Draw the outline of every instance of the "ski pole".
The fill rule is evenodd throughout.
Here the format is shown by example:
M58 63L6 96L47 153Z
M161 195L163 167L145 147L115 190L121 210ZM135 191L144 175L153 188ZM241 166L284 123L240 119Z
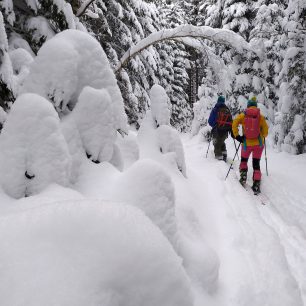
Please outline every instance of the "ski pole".
M233 139L234 144L235 148L236 152L237 150L237 148L236 143L234 137ZM238 158L239 160L239 157ZM234 159L233 160L234 162Z
M207 151L206 154L206 158L207 158L210 145L212 137L212 135L211 133L210 138Z
M264 137L264 141L265 155L266 169L266 173L268 177L268 172L267 159L266 144L266 140Z
M239 143L238 147L234 156L233 160L230 165L229 169L225 178L225 180L226 180L229 174L230 170L231 170L236 156L239 150L241 143Z

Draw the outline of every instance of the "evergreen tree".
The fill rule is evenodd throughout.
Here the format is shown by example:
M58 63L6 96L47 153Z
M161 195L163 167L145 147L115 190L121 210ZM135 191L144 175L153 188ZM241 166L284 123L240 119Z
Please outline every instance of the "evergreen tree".
M0 11L0 106L4 109L8 108L8 104L13 101L14 97L13 91L14 87L13 80L13 71L11 62L8 53L8 42L2 13Z
M206 25L215 28L222 28L222 8L223 10L222 4L223 4L221 0L208 0L203 3L200 8L200 14L198 18L200 26L201 25Z
M99 0L90 8L91 13L99 17L91 19L92 15L82 17L82 19L89 29L93 32L105 51L113 67L115 67L119 60L128 49L139 41L158 29L158 19L156 6L152 3L147 3L143 1L136 1L112 0L106 2ZM158 82L156 69L160 60L155 47L151 47L147 50L145 50L129 61L126 66L119 72L117 76L125 104L125 109L129 119L129 123L139 126L139 122L149 105L149 98L147 93L153 84Z
M254 11L252 5L254 1L248 0L243 1L241 0L225 0L224 3L222 15L222 22L223 28L229 29L239 34L247 40L248 40L250 32L250 28L252 27L252 21L254 18Z
M167 45L163 44L158 44L158 51L161 55L161 62L159 72L162 86L166 89L167 93L170 98L172 108L171 117L171 124L180 131L186 130L190 126L192 114L191 113L191 108L186 91L188 87L188 75L186 69L186 60L188 56L185 46L181 43L169 41ZM179 2L168 4L164 2L160 11L160 14L166 16L163 19L162 27L167 27L174 28L182 24L184 19L184 12Z
M282 33L282 24L284 16L284 1L277 1L263 0L257 2L256 15L254 22L254 27L250 34L250 41L261 45L264 51L264 57L262 61L255 61L253 64L253 68L256 74L258 82L261 82L264 88L262 91L260 99L270 111L269 114L270 119L273 120L273 108L278 104L277 87L277 80L281 67L282 57L281 53L280 40Z
M275 140L279 147L282 145L282 148L292 153L299 154L306 152L306 104L305 100L306 92L306 75L305 71L306 63L306 52L305 48L306 40L306 5L305 1L296 1L290 0L287 8L285 12L285 32L282 37L282 44L286 49L279 80L280 87L279 96L280 101L278 107L280 112L278 120L278 129L276 129Z

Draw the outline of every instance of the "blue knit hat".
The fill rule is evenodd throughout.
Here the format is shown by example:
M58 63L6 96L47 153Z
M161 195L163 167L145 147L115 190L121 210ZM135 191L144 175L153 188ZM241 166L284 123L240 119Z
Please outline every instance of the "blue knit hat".
M248 107L252 107L253 106L257 107L257 100L255 96L253 96L249 101L248 99L247 106Z
M224 96L219 96L217 102L218 103L225 103L225 99Z

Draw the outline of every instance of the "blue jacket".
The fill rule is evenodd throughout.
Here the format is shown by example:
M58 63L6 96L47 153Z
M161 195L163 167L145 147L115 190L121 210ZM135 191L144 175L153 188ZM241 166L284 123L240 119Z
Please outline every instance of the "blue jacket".
M213 109L212 110L209 117L208 121L209 125L213 128L216 126L217 122L217 117L218 111L221 107L225 107L226 106L224 102L217 102Z

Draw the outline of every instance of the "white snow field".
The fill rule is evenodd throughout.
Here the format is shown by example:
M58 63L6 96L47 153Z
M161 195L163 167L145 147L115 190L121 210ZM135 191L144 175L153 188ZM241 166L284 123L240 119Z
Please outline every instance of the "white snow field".
M206 159L207 143L201 141L199 136L183 135L187 174L187 179L170 160L157 150L149 151L150 145L139 138L139 161L132 162L128 151L135 152L135 146L126 146L124 155L128 160L129 168L121 172L108 162L96 164L84 158L76 184L66 188L55 184L51 185L37 195L17 200L0 193L0 287L1 305L53 305L154 306L158 305L231 306L306 306L306 192L302 177L306 171L306 155L295 156L284 153L277 153L268 147L269 176L263 175L263 193L268 200L264 207L257 197L244 190L237 181L238 165L237 159L227 180L224 179L229 165L214 159L212 145ZM229 157L234 155L233 139L227 139ZM155 141L151 139L151 149ZM265 167L262 159L263 174Z
M262 191L267 201L266 206L262 205L258 197L244 190L237 180L239 161L234 162L234 169L225 182L225 177L230 165L214 159L213 148L211 145L207 160L205 157L208 143L201 143L198 136L191 139L185 139L185 151L188 179L188 184L197 196L197 201L190 203L190 213L197 216L195 224L208 242L209 246L215 250L220 261L219 276L215 291L207 305L249 305L254 306L265 305L269 306L274 305L306 305L306 193L304 175L306 168L306 155L295 156L284 153L277 153L269 147L267 151L269 177L265 173L265 161L263 156L261 166L263 174ZM235 149L232 138L227 138L229 156L233 158ZM205 298L199 289L196 305L204 305ZM184 215L179 217L183 224L188 228L188 219ZM251 172L250 168L248 180L251 185Z

